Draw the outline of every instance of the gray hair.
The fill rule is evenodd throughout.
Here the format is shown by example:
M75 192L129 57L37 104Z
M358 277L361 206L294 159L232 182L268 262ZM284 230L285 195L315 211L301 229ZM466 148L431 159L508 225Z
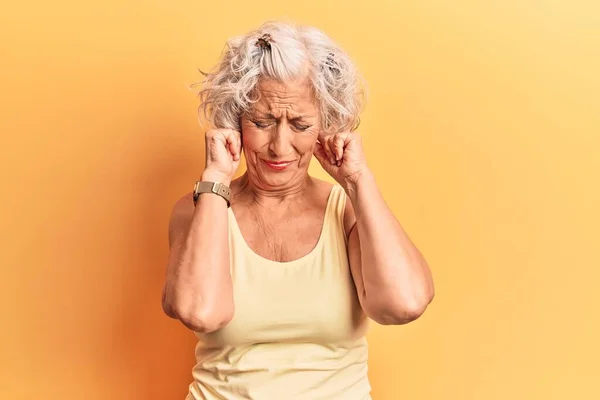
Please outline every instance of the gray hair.
M200 101L199 112L216 128L240 129L239 119L242 114L249 111L253 103L259 100L260 93L255 89L261 79L274 79L282 83L307 76L318 104L321 120L321 128L326 131L353 131L358 127L366 96L366 85L349 56L321 30L308 26L299 26L285 22L267 22L258 29L228 40L220 60L211 73L200 72L206 77L202 82L194 83L190 87L203 86L198 95ZM269 38L265 44L265 35Z

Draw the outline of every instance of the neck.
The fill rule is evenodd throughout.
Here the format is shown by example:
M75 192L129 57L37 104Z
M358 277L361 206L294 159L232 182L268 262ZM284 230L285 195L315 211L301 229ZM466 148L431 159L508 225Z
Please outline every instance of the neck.
M314 183L313 179L308 174L303 178L280 187L264 187L256 183L247 171L240 179L240 187L237 195L247 196L253 202L266 207L283 203L291 200L295 200L303 196L306 192Z

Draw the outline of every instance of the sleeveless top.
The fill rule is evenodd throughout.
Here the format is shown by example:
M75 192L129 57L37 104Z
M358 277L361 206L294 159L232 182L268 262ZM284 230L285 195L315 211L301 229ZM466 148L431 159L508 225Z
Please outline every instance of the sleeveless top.
M334 185L328 198L322 231L316 245L309 254L289 262L277 262L258 255L246 243L237 224L233 211L229 208L229 248L235 307L234 318L222 329L206 334L194 332L199 340L195 350L197 362L192 372L194 380L190 386L186 400L236 400L240 399L267 400L369 400L371 389L367 374L367 345L365 337L368 321L359 303L349 266L343 220L346 198L342 186Z

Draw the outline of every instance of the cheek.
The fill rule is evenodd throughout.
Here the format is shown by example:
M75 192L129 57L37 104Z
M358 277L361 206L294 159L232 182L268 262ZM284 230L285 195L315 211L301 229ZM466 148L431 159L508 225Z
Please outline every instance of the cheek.
M298 151L304 156L310 156L312 153L314 149L316 141L316 139L311 137L309 140L303 140L301 144L298 145Z
M301 137L299 143L301 143L299 146L299 150L303 153L308 153L312 154L316 143L319 137L320 130L316 129L309 134L305 136Z
M259 152L268 144L268 137L258 130L250 128L246 128L242 130L242 146L247 155L252 153Z

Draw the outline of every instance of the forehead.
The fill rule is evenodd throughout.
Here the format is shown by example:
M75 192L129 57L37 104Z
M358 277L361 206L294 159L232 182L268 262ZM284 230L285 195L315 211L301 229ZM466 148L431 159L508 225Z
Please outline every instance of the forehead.
M266 80L259 82L256 88L260 95L260 99L253 107L253 111L259 113L276 113L284 109L290 114L315 115L318 109L312 89L307 78L283 83L273 80Z

